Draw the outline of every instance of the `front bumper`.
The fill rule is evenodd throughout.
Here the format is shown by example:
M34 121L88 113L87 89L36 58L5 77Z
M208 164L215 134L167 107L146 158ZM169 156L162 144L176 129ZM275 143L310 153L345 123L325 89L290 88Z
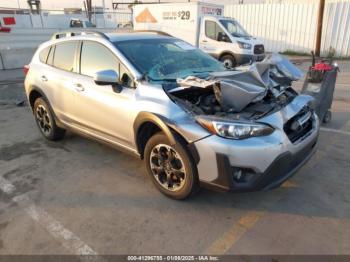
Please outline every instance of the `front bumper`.
M288 152L283 153L275 159L264 173L254 173L251 169L239 168L231 166L228 156L217 154L217 161L219 168L219 174L222 176L218 185L219 188L225 188L230 191L238 192L253 191L266 190L273 189L279 186L297 172L312 156L316 150L317 139L316 139L310 143L301 151L293 155L292 153ZM237 181L234 177L234 175L237 170L243 170L253 178L247 181ZM214 184L208 185L209 186L215 186Z
M296 143L292 143L283 131L276 129L274 133L269 136L263 137L257 137L244 140L232 140L223 138L216 136L211 136L196 142L194 142L199 154L200 160L197 166L200 180L202 185L208 187L226 191L242 192L251 191L266 190L278 187L286 180L290 177L309 160L315 151L319 132L319 122L316 116L312 131L303 140Z
M254 62L258 62L262 61L265 57L265 54L256 55L244 54L234 54L235 59L237 64L240 65L248 64L252 61Z

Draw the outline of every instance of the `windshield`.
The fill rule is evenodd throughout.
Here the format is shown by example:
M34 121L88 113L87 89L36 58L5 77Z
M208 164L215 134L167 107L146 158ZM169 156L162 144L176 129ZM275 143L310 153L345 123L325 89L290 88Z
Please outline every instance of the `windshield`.
M158 81L175 80L178 78L184 78L190 75L195 76L208 74L210 72L226 70L223 64L187 43L178 39L145 39L141 40L132 40L116 42L114 44L118 49L135 67L135 68L149 80Z
M226 20L220 20L221 23L232 36L237 37L250 37L250 36L245 30L238 22L233 20L228 20L228 19Z

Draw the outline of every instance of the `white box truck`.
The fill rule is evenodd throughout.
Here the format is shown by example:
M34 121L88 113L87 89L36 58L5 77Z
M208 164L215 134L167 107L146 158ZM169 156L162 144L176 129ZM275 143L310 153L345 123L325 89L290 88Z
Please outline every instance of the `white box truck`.
M135 30L152 30L161 31L175 37L183 40L201 49L205 52L210 54L221 61L228 67L249 63L251 61L261 61L265 56L265 51L263 43L250 35L246 31L235 19L224 17L224 6L207 3L197 2L189 2L190 3L144 4L138 4L134 6L134 14L133 19Z

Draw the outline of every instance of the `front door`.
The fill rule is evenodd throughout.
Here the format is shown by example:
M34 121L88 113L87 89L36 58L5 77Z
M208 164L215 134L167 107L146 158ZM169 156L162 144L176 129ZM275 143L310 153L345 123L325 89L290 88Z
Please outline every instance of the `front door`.
M79 77L75 79L74 84L76 88L75 99L75 112L74 116L76 125L80 128L96 136L128 148L132 148L134 139L133 134L133 120L135 119L134 104L134 100L135 90L127 79L131 79L130 75L114 54L105 46L97 42L91 41L84 41L81 46L80 73ZM95 73L104 70L115 70L123 81L124 80L121 92L117 92L111 85L98 85L94 82L93 77Z

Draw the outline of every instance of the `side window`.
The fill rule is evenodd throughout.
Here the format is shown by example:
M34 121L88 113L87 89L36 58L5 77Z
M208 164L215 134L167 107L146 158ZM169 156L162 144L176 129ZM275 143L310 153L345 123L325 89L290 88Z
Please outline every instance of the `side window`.
M208 38L213 39L215 39L215 22L211 21L205 21L205 34Z
M218 39L219 33L222 32L223 34L223 31L219 25L216 22L212 21L205 21L205 33L208 38L212 39L217 41Z
M98 43L90 41L84 41L82 45L80 64L80 74L92 77L96 72L106 70L114 70L119 73L119 62L112 52L110 51L104 46Z
M46 63L47 62L47 58L50 51L51 46L50 48L50 46L42 50L39 54L39 59L42 63Z
M70 42L66 42L57 44L55 49L53 65L58 68L64 70L72 72L74 71L74 65L75 53L77 45L77 41L68 41Z

